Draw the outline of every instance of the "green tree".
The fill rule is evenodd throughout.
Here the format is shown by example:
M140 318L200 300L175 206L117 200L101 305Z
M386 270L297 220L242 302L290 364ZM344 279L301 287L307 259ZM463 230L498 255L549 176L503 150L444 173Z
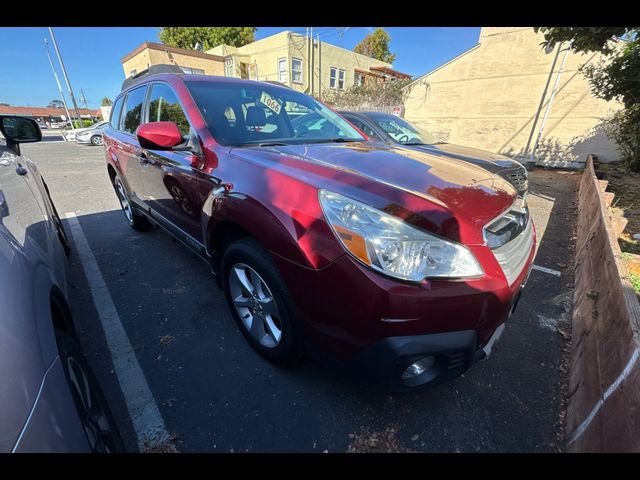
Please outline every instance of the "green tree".
M104 96L101 102L101 106L111 106L112 104L112 100L108 97Z
M10 106L10 104L4 102L0 102L0 106Z
M626 108L615 114L605 122L605 128L609 136L615 140L624 158L634 170L640 170L640 97L640 35L640 27L535 27L534 31L543 33L545 39L542 45L551 47L561 42L569 42L569 48L577 53L600 52L605 57L597 63L581 66L580 71L588 78L593 95L606 100L620 100Z
M354 52L388 63L392 63L395 59L396 55L390 52L389 45L391 38L389 34L382 28L377 28L374 32L368 35L354 48Z
M48 105L48 108L63 108L64 106L64 105L62 101L57 99L54 99L50 101Z
M194 49L196 43L200 43L205 51L222 44L239 47L255 41L255 35L256 27L161 27L159 34L160 40L165 44L181 48L190 49Z

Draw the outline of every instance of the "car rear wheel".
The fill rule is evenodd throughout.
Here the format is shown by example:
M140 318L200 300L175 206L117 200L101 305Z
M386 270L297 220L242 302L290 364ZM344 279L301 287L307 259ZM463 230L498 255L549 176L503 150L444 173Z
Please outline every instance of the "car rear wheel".
M98 453L123 453L125 449L113 417L98 383L82 353L79 343L73 336L56 329L56 339L63 368L83 428L92 451Z
M125 217L129 225L134 229L140 231L149 230L152 226L144 216L137 213L133 207L129 199L123 183L119 176L116 174L113 179L113 185Z
M101 135L95 135L91 137L91 141L90 139L92 145L97 146L103 145L103 139Z
M297 335L294 318L295 312L291 296L275 264L267 251L256 241L250 238L243 238L232 243L225 249L221 265L221 271L225 292L235 318L243 334L255 350L270 361L281 364L292 364L301 359L302 347Z

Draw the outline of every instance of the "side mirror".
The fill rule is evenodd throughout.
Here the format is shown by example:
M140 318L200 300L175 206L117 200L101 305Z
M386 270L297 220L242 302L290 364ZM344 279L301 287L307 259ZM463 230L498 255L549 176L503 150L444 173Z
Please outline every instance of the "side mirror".
M13 150L18 154L20 154L18 143L30 143L42 140L42 134L39 126L36 120L30 118L17 116L10 116L0 115L0 131L6 139L7 146Z
M169 150L183 142L182 136L177 126L174 122L164 121L158 122L151 122L140 125L136 131L136 134L141 147L146 149Z

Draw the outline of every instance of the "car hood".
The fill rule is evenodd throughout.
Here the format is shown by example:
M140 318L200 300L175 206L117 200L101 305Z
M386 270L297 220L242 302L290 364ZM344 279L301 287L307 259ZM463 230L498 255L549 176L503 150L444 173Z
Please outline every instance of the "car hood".
M315 144L267 147L245 147L232 149L232 153L240 156L272 160L278 162L280 168L309 170L312 164L322 165L336 171L335 175L325 174L330 180L339 181L342 177L337 173L348 173L350 185L369 191L376 190L374 184L383 184L388 187L400 189L445 207L459 219L465 219L475 226L484 225L504 211L514 202L517 192L510 184L484 169L457 159L415 150L379 144L354 142L337 144ZM352 187L345 194L353 194ZM360 179L368 179L364 183Z
M496 172L506 168L515 167L521 164L503 155L484 150L453 144L446 143L438 143L438 144L415 146L414 148L424 151L456 158L482 167L492 172Z

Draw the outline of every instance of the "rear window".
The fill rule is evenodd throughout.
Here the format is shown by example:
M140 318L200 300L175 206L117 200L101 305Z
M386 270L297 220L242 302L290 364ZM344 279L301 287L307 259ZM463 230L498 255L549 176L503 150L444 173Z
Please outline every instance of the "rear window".
M122 130L128 133L134 134L137 128L141 124L142 116L142 108L147 87L145 84L145 86L139 87L132 90L127 94L126 101L126 105L122 124L123 126Z

